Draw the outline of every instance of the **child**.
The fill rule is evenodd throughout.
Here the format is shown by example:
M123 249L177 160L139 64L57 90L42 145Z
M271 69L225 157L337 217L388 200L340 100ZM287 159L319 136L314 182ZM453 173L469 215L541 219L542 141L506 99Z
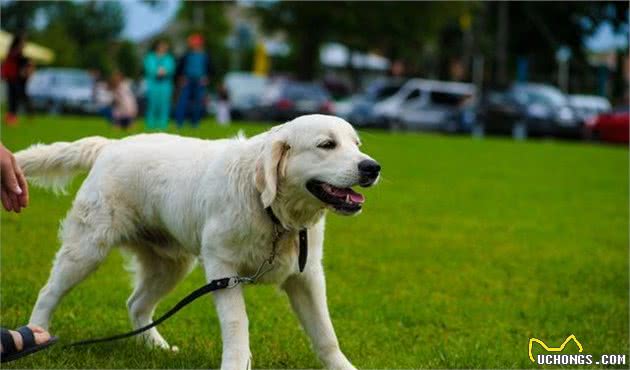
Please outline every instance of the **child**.
M126 129L130 127L137 114L137 105L135 97L131 90L129 82L125 80L124 76L119 71L113 73L110 82L110 87L113 97L113 101L112 122L115 126L126 130Z
M225 86L221 85L218 89L218 100L216 110L216 116L218 124L222 126L226 126L230 124L231 118L230 113L229 94Z

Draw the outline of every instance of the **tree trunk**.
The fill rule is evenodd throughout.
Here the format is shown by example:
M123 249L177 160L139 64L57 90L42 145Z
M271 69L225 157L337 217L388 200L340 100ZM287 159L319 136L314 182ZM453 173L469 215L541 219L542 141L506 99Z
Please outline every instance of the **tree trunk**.
M298 63L297 70L297 79L304 81L309 81L313 80L316 74L316 70L319 63L319 51L321 43L321 40L313 34L303 34L300 43L299 54L296 59Z
M502 1L498 3L498 15L497 38L497 49L496 53L497 59L497 83L502 86L507 85L507 60L508 28L508 5L507 1Z

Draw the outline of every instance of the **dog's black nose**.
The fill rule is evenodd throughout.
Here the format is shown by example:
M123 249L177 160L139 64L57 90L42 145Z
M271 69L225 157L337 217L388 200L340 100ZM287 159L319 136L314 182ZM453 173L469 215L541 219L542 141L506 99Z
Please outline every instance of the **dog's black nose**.
M364 160L360 162L359 161L358 168L361 175L372 176L376 177L380 171L381 167L376 161L372 160Z
M376 161L372 160L364 160L359 162L358 166L359 172L359 184L362 186L369 186L373 184L376 180L378 178L381 167Z

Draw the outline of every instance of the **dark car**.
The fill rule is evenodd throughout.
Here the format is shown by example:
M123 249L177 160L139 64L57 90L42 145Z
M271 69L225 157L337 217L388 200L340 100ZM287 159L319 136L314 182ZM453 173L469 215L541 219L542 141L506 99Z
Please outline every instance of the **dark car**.
M387 80L378 80L369 85L366 89L364 93L353 98L352 106L348 114L347 118L353 125L361 127L370 127L387 126L384 121L378 119L375 115L373 109L375 104L393 95L400 90L405 81Z
M630 107L621 107L607 113L601 114L586 122L585 127L586 137L592 139L615 143L623 143L627 144L629 142L630 122Z
M326 114L332 114L334 110L332 101L329 95L324 88L315 83L290 81L286 80L274 82L268 85L260 101L260 105L256 109L255 118L274 121L287 121L304 114L313 114L317 113Z
M485 132L493 134L510 134L515 137L540 136L562 136L579 137L582 130L581 122L569 104L567 97L559 90L553 86L541 84L515 84L506 91L500 92L490 92L485 95L480 108L480 118Z

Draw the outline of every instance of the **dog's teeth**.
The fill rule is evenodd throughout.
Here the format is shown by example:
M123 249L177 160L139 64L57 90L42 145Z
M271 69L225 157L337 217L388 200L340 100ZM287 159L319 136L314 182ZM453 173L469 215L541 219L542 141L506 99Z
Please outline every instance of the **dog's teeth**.
M346 197L345 201L348 203L351 203L351 199L349 194L347 194Z

